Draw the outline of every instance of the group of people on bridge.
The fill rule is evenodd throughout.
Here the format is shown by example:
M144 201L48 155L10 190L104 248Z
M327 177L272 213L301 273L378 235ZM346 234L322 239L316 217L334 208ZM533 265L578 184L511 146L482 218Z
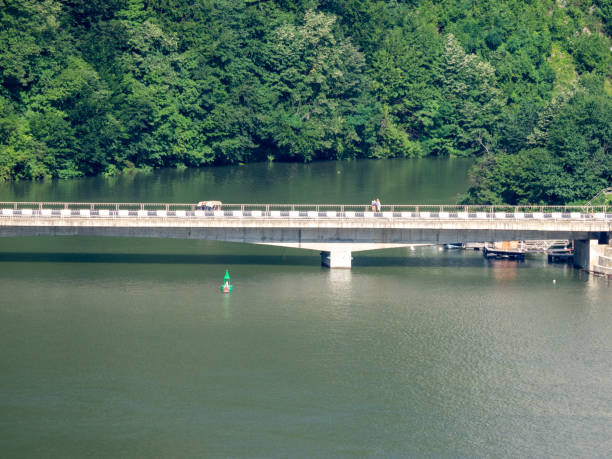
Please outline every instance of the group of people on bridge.
M371 208L373 212L380 212L381 210L381 203L379 198L378 198L371 200Z

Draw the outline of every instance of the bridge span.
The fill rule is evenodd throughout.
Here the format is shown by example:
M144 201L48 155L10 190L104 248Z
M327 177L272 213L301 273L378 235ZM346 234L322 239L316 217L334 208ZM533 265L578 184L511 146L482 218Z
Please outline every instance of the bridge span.
M567 239L576 241L577 255L582 264L589 263L589 253L596 244L607 244L612 230L612 208L604 206L531 206L385 205L378 211L363 205L316 204L224 204L217 210L200 209L194 204L140 203L0 202L0 236L9 237L34 236L104 236L200 239L272 245L320 251L323 263L330 267L351 268L352 252L417 245L518 240Z

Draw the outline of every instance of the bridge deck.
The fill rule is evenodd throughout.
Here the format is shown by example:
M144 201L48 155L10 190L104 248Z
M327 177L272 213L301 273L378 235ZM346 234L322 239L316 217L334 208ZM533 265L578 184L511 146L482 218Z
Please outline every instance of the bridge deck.
M0 204L0 217L63 218L75 217L86 218L229 218L288 219L416 219L437 220L508 219L570 220L580 221L589 220L599 220L608 221L612 219L612 208L603 206L598 207L560 206L468 206L446 205L385 205L378 211L372 211L369 206L343 205L269 204L223 204L223 210L199 210L192 204L120 203L74 203L12 202Z
M580 228L585 231L607 231L612 220L612 207L516 206L401 205L383 206L380 211L371 211L370 206L338 205L271 204L224 204L222 210L197 210L194 204L119 203L72 203L13 202L0 204L0 226L94 226L183 227L187 226L234 227L277 227L281 226L300 227L322 226L326 227L379 228L383 227L410 228L418 227L497 228L557 228L561 226L574 231Z
M381 249L417 244L431 244L544 239L568 239L573 240L606 239L612 228L612 209L608 207L472 206L407 206L383 206L380 212L372 211L369 206L272 204L224 204L222 210L198 210L191 204L73 203L0 203L0 236L8 237L31 236L106 236L203 239L233 242L275 245L330 252L330 266L350 266L350 252Z

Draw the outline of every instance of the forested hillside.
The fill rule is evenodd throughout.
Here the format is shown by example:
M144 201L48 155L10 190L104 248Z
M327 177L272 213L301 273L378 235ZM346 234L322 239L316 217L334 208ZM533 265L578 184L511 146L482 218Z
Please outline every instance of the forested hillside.
M146 0L0 0L0 180L79 177L137 168L188 167L270 160L283 161L447 155L479 157L467 201L520 203L525 202L569 203L588 198L612 182L612 0Z

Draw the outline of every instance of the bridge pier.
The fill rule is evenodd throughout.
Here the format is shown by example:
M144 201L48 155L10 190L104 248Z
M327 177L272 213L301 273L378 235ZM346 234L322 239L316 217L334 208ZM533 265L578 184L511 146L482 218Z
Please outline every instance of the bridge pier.
M352 260L351 251L345 250L334 250L330 251L321 251L321 261L322 265L331 268L351 268L352 264Z
M599 239L575 240L574 243L574 266L575 266L590 272L596 272L600 256L605 256L606 247L609 249L610 236L608 232L601 232Z

